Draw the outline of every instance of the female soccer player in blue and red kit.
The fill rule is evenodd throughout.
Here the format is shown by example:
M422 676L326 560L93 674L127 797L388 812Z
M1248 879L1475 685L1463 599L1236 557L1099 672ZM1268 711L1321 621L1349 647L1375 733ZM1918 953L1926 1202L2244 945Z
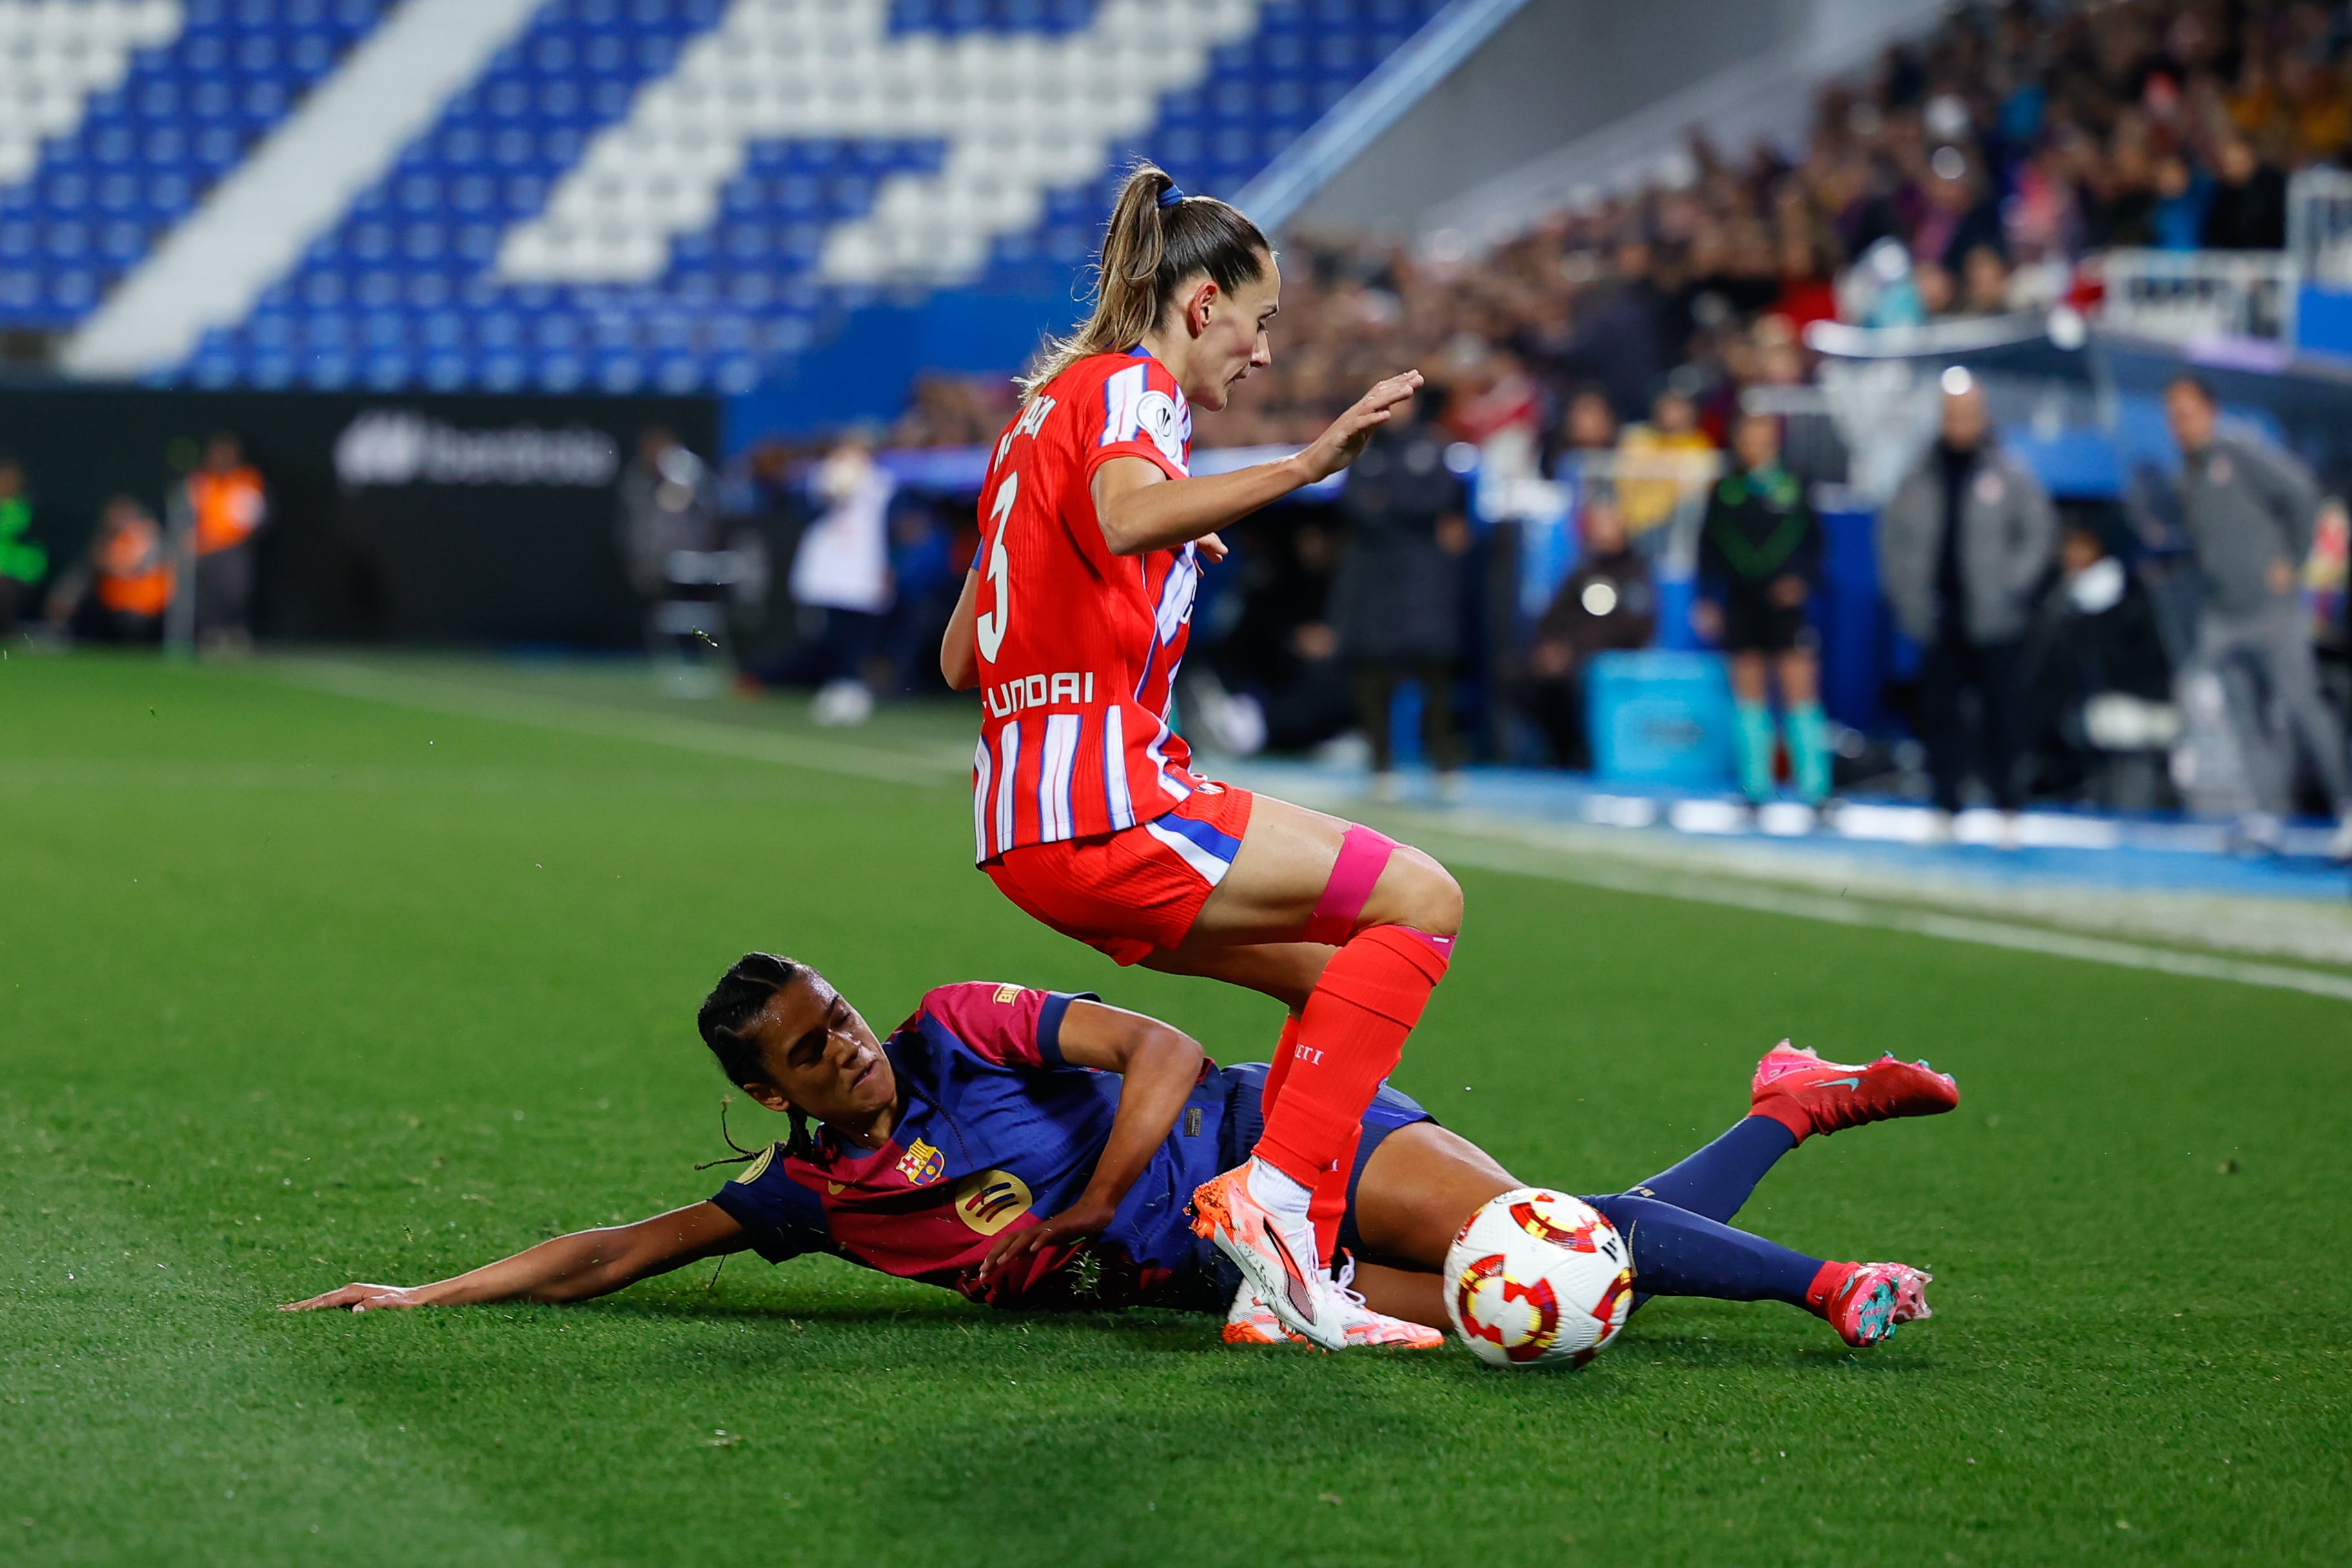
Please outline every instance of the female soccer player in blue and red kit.
M1222 979L1272 994L1291 1010L1265 1085L1263 1130L1247 1163L1203 1184L1194 1199L1202 1225L1290 1329L1332 1349L1346 1345L1355 1307L1326 1279L1362 1116L1447 967L1461 913L1460 889L1436 862L1370 829L1202 778L1171 722L1174 679L1186 645L1201 559L1223 554L1215 530L1346 467L1422 383L1414 371L1380 382L1307 449L1288 458L1215 477L1189 476L1192 408L1222 409L1234 384L1271 360L1267 331L1279 305L1280 271L1256 226L1226 203L1182 195L1162 171L1144 164L1129 176L1108 223L1094 312L1027 384L1022 410L995 444L982 495L982 545L942 645L941 669L952 688L981 689L984 716L973 768L975 859L1016 906L1123 963Z
M940 986L886 1040L811 968L755 952L733 966L701 1008L698 1026L724 1070L754 1099L793 1118L793 1131L709 1200L629 1226L574 1233L429 1287L352 1284L293 1307L371 1309L520 1300L565 1302L602 1295L698 1258L753 1248L773 1261L821 1252L1001 1306L1089 1309L1149 1304L1216 1310L1234 1299L1223 1334L1233 1343L1283 1343L1283 1326L1263 1304L1237 1295L1235 1269L1186 1222L1187 1197L1255 1141L1265 1069L1255 1063L1219 1069L1175 1028L1086 998L988 983ZM1850 1344L1874 1344L1902 1321L1927 1315L1923 1273L1902 1265L1832 1262L1799 1254L1726 1225L1780 1157L1806 1137L1888 1118L1948 1110L1958 1098L1950 1079L1888 1058L1862 1068L1828 1064L1783 1045L1764 1057L1751 1084L1751 1113L1700 1152L1623 1194L1593 1199L1627 1241L1638 1292L1785 1300L1827 1319ZM1357 1121L1367 1154L1342 1211L1356 1286L1381 1313L1358 1312L1349 1343L1432 1347L1443 1342L1443 1260L1458 1227L1490 1199L1524 1184L1399 1092L1382 1088Z

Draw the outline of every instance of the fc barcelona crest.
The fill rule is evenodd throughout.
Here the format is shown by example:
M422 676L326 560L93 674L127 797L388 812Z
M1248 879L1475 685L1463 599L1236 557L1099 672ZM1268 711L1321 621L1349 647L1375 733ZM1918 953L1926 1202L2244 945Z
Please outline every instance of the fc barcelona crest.
M911 1184L918 1186L925 1185L940 1178L944 1173L944 1158L941 1150L919 1138L906 1152L897 1165L898 1172Z

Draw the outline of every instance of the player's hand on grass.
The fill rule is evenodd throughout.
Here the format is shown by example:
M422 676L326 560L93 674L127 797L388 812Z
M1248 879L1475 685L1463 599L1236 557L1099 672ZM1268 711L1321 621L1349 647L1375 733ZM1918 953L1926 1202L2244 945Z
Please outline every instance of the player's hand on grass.
M997 1238L981 1265L977 1281L983 1286L993 1284L1011 1266L1031 1254L1047 1247L1064 1246L1102 1233L1115 1216L1116 1205L1093 1202L1082 1196L1078 1203L1033 1226L1005 1232Z
M414 1308L428 1304L418 1289L356 1282L304 1300L280 1305L281 1311L294 1311L341 1309L357 1311Z
M1395 410L1412 397L1424 382L1420 372L1414 369L1376 383L1357 403L1339 416L1299 458L1312 481L1318 481L1348 467L1360 454L1375 429L1391 419Z

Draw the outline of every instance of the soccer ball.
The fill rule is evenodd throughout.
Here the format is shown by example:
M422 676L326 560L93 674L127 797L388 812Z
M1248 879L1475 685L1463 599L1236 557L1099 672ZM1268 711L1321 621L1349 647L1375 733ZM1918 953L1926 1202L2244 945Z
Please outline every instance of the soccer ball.
M1524 1188L1502 1194L1480 1208L1459 1230L1447 1253L1444 1273L1445 1309L1465 1343L1482 1359L1499 1366L1527 1366L1564 1363L1581 1367L1609 1344L1624 1323L1633 1300L1630 1252L1611 1221L1580 1199L1546 1189Z

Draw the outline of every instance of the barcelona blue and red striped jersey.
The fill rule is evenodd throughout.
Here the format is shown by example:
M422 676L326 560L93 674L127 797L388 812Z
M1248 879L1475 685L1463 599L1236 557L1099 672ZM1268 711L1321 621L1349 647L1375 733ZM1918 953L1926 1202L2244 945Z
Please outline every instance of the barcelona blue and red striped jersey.
M1123 1305L1150 1300L1177 1275L1202 1267L1203 1256L1183 1212L1193 1188L1217 1173L1226 1083L1211 1070L1102 1236L1083 1247L1096 1266L1073 1271L1076 1246L1039 1249L982 1292L974 1276L997 1236L1033 1226L1073 1204L1089 1183L1117 1112L1122 1079L1063 1063L1060 1023L1074 996L1004 984L965 982L928 992L917 1012L883 1044L899 1085L903 1112L888 1142L874 1152L844 1143L820 1129L813 1161L773 1146L711 1198L746 1228L757 1251L774 1262L817 1251L842 1257L887 1274L942 1286L997 1305Z
M982 491L976 637L983 719L973 766L975 858L982 863L1016 847L1117 831L1160 816L1198 787L1187 745L1170 725L1173 682L1187 643L1200 568L1193 545L1121 558L1104 541L1089 489L1096 471L1112 458L1140 458L1175 479L1188 478L1192 420L1183 394L1165 367L1143 350L1083 358L1034 394L994 447Z

